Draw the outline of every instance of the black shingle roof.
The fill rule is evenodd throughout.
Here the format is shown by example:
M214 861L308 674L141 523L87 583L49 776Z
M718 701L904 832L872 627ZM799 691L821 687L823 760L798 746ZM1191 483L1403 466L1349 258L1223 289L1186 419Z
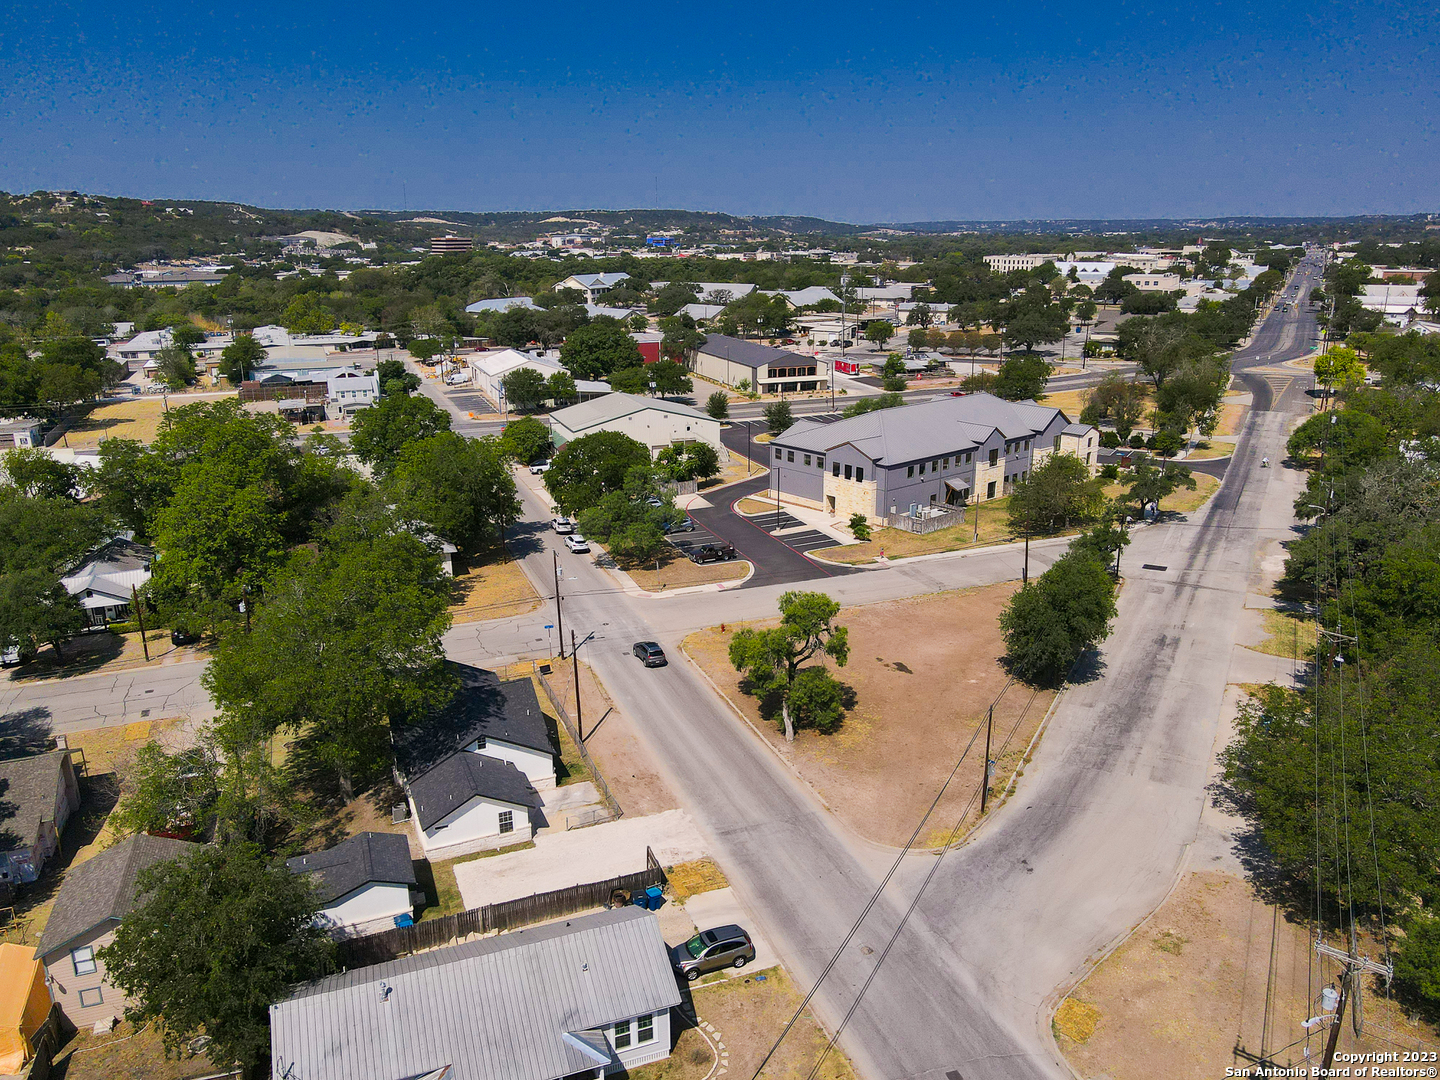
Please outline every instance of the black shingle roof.
M477 739L498 740L550 754L555 750L532 683L528 678L501 682L493 671L447 661L447 669L461 684L450 704L428 717L391 731L396 761L402 775L412 781Z
M321 903L328 904L368 884L375 883L414 885L416 880L408 842L404 835L366 832L350 838L332 848L316 853L287 859L286 865L293 873L308 876Z
M32 847L39 838L39 828L42 821L54 821L68 750L55 750L50 752L0 761L0 851L23 850Z
M421 829L428 829L476 797L483 797L527 808L532 804L533 790L527 778L512 764L480 753L462 752L453 754L409 784L409 792L414 801Z
M121 921L136 905L136 879L140 872L159 863L178 858L185 858L200 848L199 844L142 834L137 834L69 870L66 874L37 950L37 955L42 958L108 920Z
M753 341L716 334L709 334L698 352L727 359L737 364L755 369L770 364L814 364L813 358Z

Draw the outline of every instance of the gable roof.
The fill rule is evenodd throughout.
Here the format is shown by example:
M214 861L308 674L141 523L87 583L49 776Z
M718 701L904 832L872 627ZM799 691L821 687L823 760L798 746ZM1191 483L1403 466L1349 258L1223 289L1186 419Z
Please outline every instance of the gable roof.
M562 365L556 361L547 357L539 357L513 349L508 348L500 351L476 355L469 358L469 366L493 377L502 376L522 367L530 367L545 373L563 370Z
M477 752L461 751L450 755L434 767L409 782L408 789L415 804L417 819L422 829L429 829L477 797L489 799L526 809L531 805L533 790L527 777L511 763Z
M452 1067L446 1080L549 1080L597 1068L600 1050L609 1058L609 1048L595 1037L598 1029L620 1020L673 1008L682 1001L656 916L639 908L625 907L412 955L393 962L349 971L299 988L290 998L271 1006L271 1046L277 1076L289 1069L308 1080L398 1080Z
M609 272L607 273L585 274L572 275L564 281L574 281L583 288L588 289L613 287L630 278L627 272ZM565 286L565 282L561 282L556 285L557 290Z
M375 883L409 885L417 884L407 839L404 835L383 833L365 832L349 838L332 848L320 852L287 859L286 866L292 873L308 876L321 903L327 905L365 885Z
M40 822L54 820L63 777L63 770L70 751L56 750L49 752L0 761L0 852L22 850L33 847L39 838Z
M538 307L530 296L514 296L501 298L481 300L469 305L465 308L467 313L475 313L483 311L495 311L502 312L517 308L534 308Z
M141 871L165 861L186 857L200 848L199 844L142 834L137 834L68 870L37 949L37 955L44 957L105 922L122 920L136 905L136 878Z
M717 334L709 334L697 352L717 357L754 369L773 363L787 364L812 364L814 359L790 351L743 339Z
M944 397L897 408L878 410L828 424L800 420L775 438L774 445L822 453L847 442L878 463L897 465L983 444L997 429L1005 439L1035 437L1058 418L1069 424L1061 409L1024 402L1009 402L985 393L956 397Z
M501 681L494 672L447 660L446 669L460 684L450 703L422 719L391 730L397 764L404 775L413 780L478 739L494 739L546 753L553 752L548 723L541 709L532 682L527 678Z
M690 406L670 400L613 392L602 397L557 410L551 414L553 420L571 431L579 431L616 420L647 409L682 416L688 419L711 420L706 414Z
M124 537L117 537L93 551L73 570L60 580L69 594L78 595L88 590L103 592L110 597L120 597L129 600L132 589L145 585L151 577L151 567L155 557L154 549Z

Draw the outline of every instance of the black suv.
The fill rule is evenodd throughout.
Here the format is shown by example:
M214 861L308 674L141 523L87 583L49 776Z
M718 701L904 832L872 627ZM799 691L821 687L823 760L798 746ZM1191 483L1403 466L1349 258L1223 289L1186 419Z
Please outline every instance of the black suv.
M718 561L727 561L737 558L737 552L733 545L727 543L720 545L704 545L693 549L690 553L691 560L695 563L700 564Z

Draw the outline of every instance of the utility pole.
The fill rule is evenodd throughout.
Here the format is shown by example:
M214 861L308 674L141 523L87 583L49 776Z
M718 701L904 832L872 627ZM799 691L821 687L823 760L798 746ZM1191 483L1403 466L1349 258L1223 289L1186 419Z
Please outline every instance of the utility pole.
M1389 982L1393 977L1393 965L1380 963L1358 955L1358 943L1352 926L1349 952L1327 945L1317 937L1314 948L1319 955L1340 961L1345 968L1340 978L1340 994L1322 1062L1323 1075L1327 1075L1332 1065L1347 1004L1351 1005L1353 1026L1357 1037L1363 1032L1363 1018L1361 1002L1362 990L1360 979L1364 973L1381 975Z
M576 699L577 732L582 745L584 740L583 725L583 714L578 663L578 647L575 642L575 633L573 628L571 633L572 643L572 652L571 656L573 669Z
M993 702L987 714L986 742L980 808L981 816L986 812L988 801L988 791L991 775L991 754L993 723Z
M1024 539L1024 563L1022 571L1022 586L1028 585L1028 563L1030 539L1029 534L1027 529Z
M138 600L138 592L136 587L132 585L132 606L137 618L142 642L142 646L144 657L147 662L150 660L148 649L148 643L146 639L146 631L143 618L143 612Z
M552 557L554 565L555 587L555 603L559 642L559 659L564 660L564 641L563 618L561 611L561 601L560 592L561 572L558 562L558 553L552 552Z

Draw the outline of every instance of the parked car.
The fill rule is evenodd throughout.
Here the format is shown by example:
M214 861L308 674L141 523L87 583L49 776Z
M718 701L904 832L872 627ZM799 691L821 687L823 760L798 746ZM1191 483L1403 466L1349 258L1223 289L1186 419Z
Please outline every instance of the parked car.
M667 522L663 528L663 532L667 534L678 532L691 532L696 528L696 524L693 519L687 515L683 520L677 523L673 523Z
M694 549L690 553L690 557L693 562L700 564L718 561L728 561L737 557L737 552L733 545L727 543L719 545L704 545Z
M575 524L568 518L564 516L556 516L552 522L552 528L555 533L560 535L571 534L575 533Z
M568 549L574 553L589 553L591 549L586 539L582 536L573 532L565 537L565 543Z
M741 968L756 958L756 951L748 933L738 926L732 924L700 932L684 944L676 946L671 950L672 964L677 972L683 974L688 981L695 981L703 974L726 967Z
M652 641L636 642L632 649L633 655L642 660L646 667L666 666L668 662L662 648L658 643Z
M663 504L661 499L655 496L650 496L645 499L645 504L653 508L660 508Z
M172 644L179 646L193 644L199 640L199 635L194 634L183 628L174 628L170 634Z
M540 475L546 472L550 469L550 462L543 460L532 461L529 466L529 470L532 475Z

